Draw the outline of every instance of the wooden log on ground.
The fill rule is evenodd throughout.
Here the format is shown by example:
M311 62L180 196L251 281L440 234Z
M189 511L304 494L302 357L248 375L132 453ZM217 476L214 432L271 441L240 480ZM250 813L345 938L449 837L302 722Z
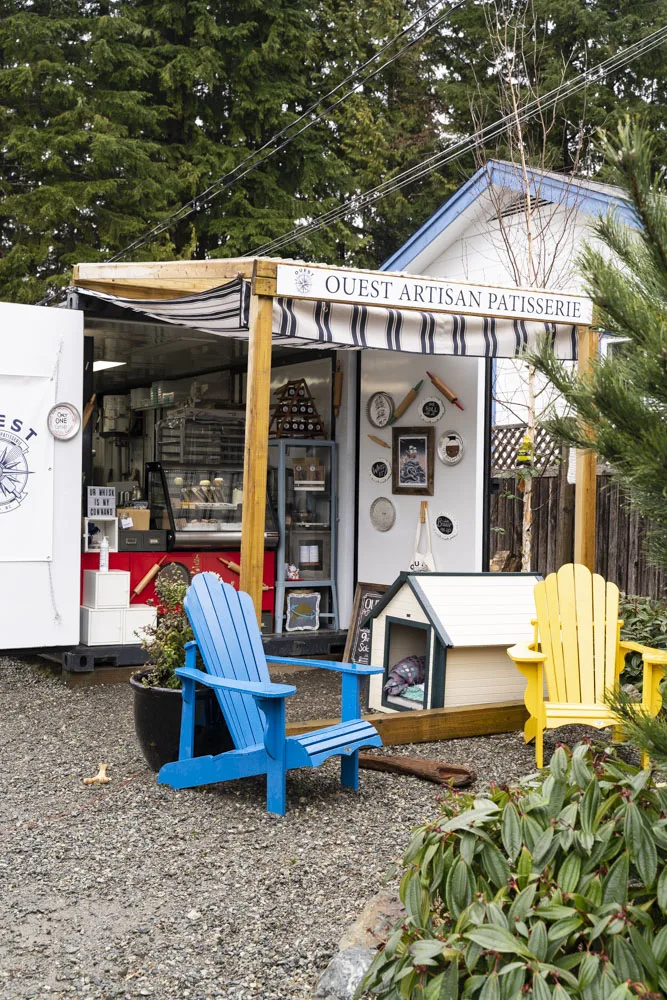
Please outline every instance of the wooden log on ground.
M476 772L469 768L444 763L419 757L391 756L359 752L359 764L361 768L401 774L409 774L442 785L458 788L466 787L476 780Z
M408 745L414 743L429 742L482 735L488 735L522 730L528 716L523 702L514 701L465 707L430 709L390 713L379 713L363 716L376 727L382 738L384 745ZM312 720L288 723L286 727L288 736L311 731L338 723L341 719Z

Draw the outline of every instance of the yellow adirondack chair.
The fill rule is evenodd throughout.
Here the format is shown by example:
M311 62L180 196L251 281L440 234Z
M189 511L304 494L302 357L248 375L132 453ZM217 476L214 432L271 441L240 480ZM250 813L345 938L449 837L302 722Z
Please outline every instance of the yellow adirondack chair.
M611 725L615 721L605 701L605 692L617 684L627 651L641 652L643 659L643 686L642 707L655 716L662 706L659 684L667 667L667 653L619 638L623 622L618 620L619 588L581 565L568 563L536 585L534 591L537 617L533 644L511 647L507 653L527 680L524 700L530 716L524 727L525 743L535 740L537 767L543 767L543 734L545 729L554 729L571 724L581 724L601 728ZM549 700L544 697L545 678Z

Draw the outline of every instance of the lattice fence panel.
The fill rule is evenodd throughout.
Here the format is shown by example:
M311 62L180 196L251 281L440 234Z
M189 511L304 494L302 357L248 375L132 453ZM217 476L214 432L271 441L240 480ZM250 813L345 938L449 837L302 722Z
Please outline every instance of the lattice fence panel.
M492 475L498 475L514 471L516 467L517 457L522 440L526 433L526 425L522 424L495 426L492 430L491 455ZM542 428L538 427L536 433L536 441L534 461L535 468L542 471L555 462L559 455L559 444Z

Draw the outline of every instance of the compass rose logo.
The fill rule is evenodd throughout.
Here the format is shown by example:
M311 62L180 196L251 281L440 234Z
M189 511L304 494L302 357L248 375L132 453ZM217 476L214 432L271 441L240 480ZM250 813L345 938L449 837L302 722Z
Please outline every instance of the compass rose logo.
M27 463L27 453L29 449L25 441L8 431L0 431L0 514L10 511L20 506L27 495L27 486L30 473Z
M294 281L297 291L301 294L305 295L312 289L314 274L311 268L303 267L301 268L297 268L294 273Z

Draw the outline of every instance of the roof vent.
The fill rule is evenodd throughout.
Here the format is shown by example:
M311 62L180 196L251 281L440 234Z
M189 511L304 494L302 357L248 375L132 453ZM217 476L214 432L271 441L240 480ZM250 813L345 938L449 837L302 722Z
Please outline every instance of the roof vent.
M504 208L490 216L488 221L492 221L500 216L502 218L506 218L518 215L523 215L525 212L525 195L521 195L508 203ZM540 208L553 204L548 200L540 198L535 198L532 202L532 207L533 211Z

